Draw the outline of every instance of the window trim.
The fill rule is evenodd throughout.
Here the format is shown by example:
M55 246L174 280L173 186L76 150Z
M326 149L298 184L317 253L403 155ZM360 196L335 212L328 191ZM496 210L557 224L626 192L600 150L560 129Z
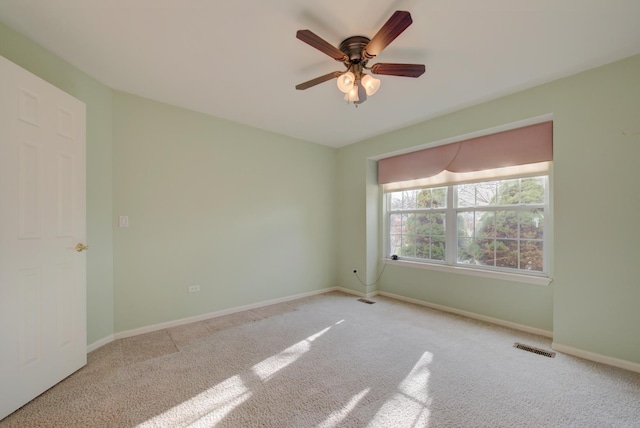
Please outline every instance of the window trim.
M463 267L458 265L451 265L402 259L395 260L385 257L381 261L388 265L393 265L412 268L460 274L479 277L525 283L535 285L547 286L553 281L549 276L539 275L529 275L500 271L487 269Z

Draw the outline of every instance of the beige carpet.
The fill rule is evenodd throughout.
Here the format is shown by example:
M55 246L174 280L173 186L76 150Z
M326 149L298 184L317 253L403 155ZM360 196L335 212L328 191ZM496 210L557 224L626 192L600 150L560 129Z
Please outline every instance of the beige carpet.
M514 341L549 350L550 340L377 296L373 305L357 302L357 298L340 293L331 293L116 341L91 353L86 367L0 422L2 427L289 427L640 427L640 374L561 355L550 358L513 348Z

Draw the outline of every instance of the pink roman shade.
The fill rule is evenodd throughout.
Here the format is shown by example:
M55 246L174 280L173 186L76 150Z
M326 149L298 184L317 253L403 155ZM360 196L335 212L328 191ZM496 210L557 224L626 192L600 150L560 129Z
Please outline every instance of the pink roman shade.
M383 159L378 162L378 183L382 184L427 178L438 174L445 170L455 173L462 173L552 161L553 143L553 123L549 121L537 124L431 148Z

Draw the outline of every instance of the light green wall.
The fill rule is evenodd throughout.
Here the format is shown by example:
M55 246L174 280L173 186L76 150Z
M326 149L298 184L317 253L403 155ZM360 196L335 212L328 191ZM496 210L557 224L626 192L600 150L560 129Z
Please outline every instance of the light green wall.
M639 225L640 197L637 188L640 181L640 83L640 55L631 58L383 135L340 149L338 155L339 181L338 202L339 210L338 283L354 289L360 288L351 275L352 268L367 269L368 234L374 233L364 227L367 205L367 158L549 113L554 117L554 208L555 222L552 285L545 287L388 265L379 286L381 290L534 327L553 331L554 342L603 355L640 363L640 310L636 307L640 301Z
M640 197L638 190L640 177L640 55L607 67L599 68L548 86L557 100L557 110L563 114L553 132L561 142L553 151L559 161L555 168L556 241L554 311L554 342L640 363L640 311L637 306L640 301L640 229L639 225Z
M336 246L336 150L140 98L129 94L113 92L114 147L114 217L128 214L130 227L115 229L115 307L116 331L120 332L159 323L335 286ZM198 284L202 288L199 293L187 293L187 286Z
M111 90L86 74L55 56L43 48L0 23L0 54L20 66L84 102L87 107L87 241L91 248L87 255L87 311L88 317L87 340L90 344L114 333L113 264L112 211Z

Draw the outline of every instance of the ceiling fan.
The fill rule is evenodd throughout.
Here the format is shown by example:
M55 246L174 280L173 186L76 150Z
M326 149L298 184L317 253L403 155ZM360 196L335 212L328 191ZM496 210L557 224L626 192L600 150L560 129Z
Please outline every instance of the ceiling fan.
M378 55L413 22L410 13L406 11L396 11L379 30L372 39L364 36L352 36L342 41L338 49L308 29L297 31L296 37L306 43L336 60L344 63L346 70L332 72L297 85L296 90L304 90L329 80L336 78L338 87L345 95L344 99L348 102L353 102L356 107L366 100L367 96L372 95L379 89L380 81L364 71L368 71L372 74L410 77L417 78L425 72L425 65L418 64L377 63L368 68L367 63Z

